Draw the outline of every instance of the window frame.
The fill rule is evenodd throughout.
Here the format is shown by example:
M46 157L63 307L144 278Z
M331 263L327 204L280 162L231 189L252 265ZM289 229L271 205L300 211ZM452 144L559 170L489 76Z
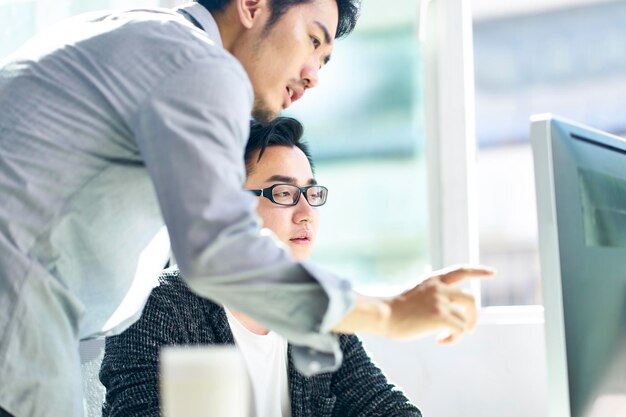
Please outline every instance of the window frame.
M474 70L473 53L473 19L471 2L460 0L422 0L420 4L418 33L423 47L424 81L424 120L427 137L426 156L428 171L430 240L431 262L434 270L456 264L479 264L479 233L476 155L477 147L475 124ZM543 322L543 305L481 307L481 285L479 279L473 279L460 285L472 293L481 312L481 322Z
M428 171L431 262L435 270L453 264L478 263L479 253L475 158L476 152L474 101L472 26L471 3L463 0L423 0L420 8L419 31L423 47L424 81L424 113L427 141L425 146ZM480 306L480 285L476 279L462 285L471 291Z

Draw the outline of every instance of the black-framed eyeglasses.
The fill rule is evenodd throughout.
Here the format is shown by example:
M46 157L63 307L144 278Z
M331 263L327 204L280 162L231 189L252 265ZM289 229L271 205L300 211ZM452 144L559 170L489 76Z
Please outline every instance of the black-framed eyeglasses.
M248 190L258 196L262 196L268 199L274 203L283 206L293 206L297 204L302 194L306 195L306 199L310 206L315 207L321 206L325 204L327 199L328 191L326 187L318 185L313 185L301 187L291 184L274 184L273 186L258 190Z

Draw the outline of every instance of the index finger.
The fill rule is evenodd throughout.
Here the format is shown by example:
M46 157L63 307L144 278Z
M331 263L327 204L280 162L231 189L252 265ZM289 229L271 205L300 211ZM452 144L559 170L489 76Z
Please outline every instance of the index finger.
M465 279L472 278L483 278L493 276L496 271L492 268L484 266L462 266L460 267L455 267L451 270L443 270L439 275L441 282L450 285L457 283Z

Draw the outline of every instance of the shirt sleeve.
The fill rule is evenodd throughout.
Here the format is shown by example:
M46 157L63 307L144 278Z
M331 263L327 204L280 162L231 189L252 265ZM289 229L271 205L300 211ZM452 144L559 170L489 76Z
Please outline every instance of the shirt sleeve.
M386 376L371 360L358 337L343 335L340 341L344 356L343 364L333 375L331 385L332 392L336 397L336 403L333 415L345 417L422 417L420 410L411 403L404 393L388 382Z
M188 64L176 73L163 79L144 101L131 121L131 127L153 182L178 265L189 287L199 295L249 315L270 328L282 334L294 345L303 347L303 353L296 362L296 367L305 374L337 369L342 355L336 338L329 330L346 315L353 303L351 287L347 281L311 264L295 262L267 229L261 229L255 212L256 198L242 190L245 174L243 155L249 132L249 117L252 104L252 91L244 70L229 59L212 57Z

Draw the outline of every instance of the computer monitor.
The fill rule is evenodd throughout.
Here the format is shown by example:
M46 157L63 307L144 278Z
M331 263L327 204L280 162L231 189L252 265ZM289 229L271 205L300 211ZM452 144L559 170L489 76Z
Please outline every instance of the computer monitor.
M549 417L626 417L626 140L552 115L538 115L531 118L531 137L533 150L538 213L540 254L547 350Z

